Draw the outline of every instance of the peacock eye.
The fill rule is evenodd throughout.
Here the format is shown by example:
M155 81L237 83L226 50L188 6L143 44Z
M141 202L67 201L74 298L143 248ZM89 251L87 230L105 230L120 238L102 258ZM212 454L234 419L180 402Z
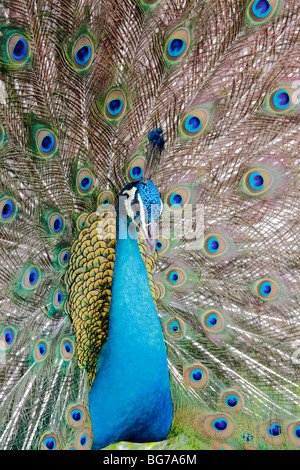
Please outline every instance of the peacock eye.
M206 386L206 385L208 381L208 372L206 368L201 364L194 364L193 366L189 367L184 370L184 378L185 384L190 386L196 389L200 389Z
M187 187L176 187L168 192L165 197L165 202L171 211L179 211L183 209L189 202L191 197L191 192L189 188Z
M271 91L267 97L266 104L268 111L274 114L282 114L291 113L299 109L299 104L295 96L295 91L293 87L288 85L284 86L278 86Z
M68 361L74 356L75 350L75 346L73 342L70 338L66 338L61 341L60 350L61 356L62 356L64 360Z
M253 23L256 24L262 23L266 21L272 17L278 8L280 4L280 0L252 0L249 5L247 12L248 19Z
M171 283L175 283L177 282L179 277L177 272L176 271L172 271L169 275L169 279Z
M236 407L238 403L239 400L237 396L232 395L226 398L226 405L229 407Z
M226 415L220 413L216 415L208 415L204 418L202 422L203 428L211 437L216 437L225 439L229 437L234 431L234 424L232 420Z
M294 445L297 447L300 447L300 422L298 421L296 422L290 423L287 427L286 432L289 439L292 443Z
M135 157L131 159L127 165L126 170L126 178L128 182L131 182L138 181L143 175L145 167L145 157L141 156L135 156Z
M242 395L237 391L230 390L223 393L221 399L222 399L222 403L225 408L232 413L236 413L242 410L242 409L244 405L244 401Z
M170 196L170 203L172 207L181 207L183 203L183 199L181 195L177 193L175 193Z
M228 420L224 418L220 419L214 420L212 424L213 428L217 430L218 431L225 431L227 429L228 425Z
M55 213L48 217L48 227L50 231L51 235L57 236L62 234L65 228L65 219L61 214Z
M77 219L76 222L76 226L79 231L83 229L85 226L85 222L89 214L87 212L83 212L85 213L80 214Z
M94 52L94 48L93 44L91 40L88 36L81 36L76 43L73 48L73 62L75 67L78 71L82 71L88 69L92 63Z
M41 446L43 450L59 450L60 448L59 441L57 435L54 433L50 433L45 435L44 436L42 439Z
M82 66L86 65L89 60L91 56L91 49L90 45L85 45L76 51L75 56L75 60L77 64Z
M63 304L64 300L64 293L60 290L56 290L54 294L54 299L53 301L56 308L60 308Z
M76 188L79 193L84 196L86 195L90 195L91 191L94 189L95 179L94 175L93 174L90 170L85 168L78 171L76 179Z
M210 310L205 312L202 316L202 324L205 329L206 330L211 333L216 333L220 332L224 329L225 323L223 317L219 311L215 310Z
M41 140L41 150L46 153L49 152L51 152L53 150L55 143L54 135L48 134Z
M178 340L179 339L183 338L186 332L186 327L184 323L181 319L172 317L174 318L169 319L165 325L165 330L168 336Z
M134 166L130 171L130 175L132 179L132 180L136 180L141 178L143 174L143 168L142 168L139 166Z
M204 253L211 258L213 258L218 257L227 253L229 246L228 247L228 242L225 236L223 236L220 234L211 234L206 237L204 241L203 248Z
M11 332L13 331L8 329L9 330L5 330L4 334L5 342L8 346L9 345L12 343L14 336L13 332Z
M114 203L115 197L112 191L108 190L107 191L103 191L99 193L97 201L98 205L99 206L103 206L105 207Z
M36 269L31 269L29 275L29 279L28 277L30 285L32 285L36 284L38 277L38 273Z
M171 35L168 40L166 44L165 50L165 54L168 61L175 62L183 58L187 51L190 43L190 32L188 28L183 28L183 27L175 30Z
M64 249L62 250L61 250L58 256L58 260L59 264L63 267L66 267L68 264L70 257L70 250L68 249Z
M40 362L45 360L48 355L49 351L49 348L47 342L44 340L42 340L37 343L34 350L34 358L36 362Z
M184 285L187 281L187 274L184 269L176 267L175 269L170 269L167 273L167 280L169 284L173 287L180 287Z
M88 428L84 428L79 434L77 438L76 444L76 448L79 449L83 450L88 449L91 447L92 441L92 434L90 429Z
M181 134L185 137L193 138L198 136L204 132L207 128L211 120L211 112L206 108L202 107L198 108L192 110L185 115L180 125Z
M57 136L56 136L54 132L49 129L40 129L36 132L35 137L36 145L38 152L41 156L45 158L49 158L53 157L56 153L58 146Z
M39 284L41 279L41 272L39 268L35 266L29 266L25 271L22 277L22 287L27 290L31 290L36 288Z
M8 40L7 46L10 59L14 64L21 65L25 63L29 57L30 53L30 45L28 39L24 36L20 34L12 34Z
M12 220L15 216L17 212L17 204L15 200L11 198L5 198L1 200L0 201L0 212L1 210L0 222L5 223Z
M87 414L85 409L83 405L79 404L77 404L72 406L68 409L67 414L67 420L70 426L77 429L83 427L87 419Z
M126 109L126 99L125 95L123 91L116 89L118 90L113 90L107 95L104 106L104 112L106 117L111 120L112 119L119 119L124 113Z
M272 425L267 428L267 433L271 436L275 437L279 436L282 432L282 429L280 423L273 423Z
M0 348L3 349L10 349L13 345L16 339L16 334L15 330L11 327L6 327L2 332L0 338Z
M195 369L191 372L190 377L192 380L197 382L201 380L203 376L203 370L201 369Z
M260 281L255 284L255 291L258 297L263 300L266 301L276 300L278 298L279 292L279 285L274 280L270 279L261 279Z

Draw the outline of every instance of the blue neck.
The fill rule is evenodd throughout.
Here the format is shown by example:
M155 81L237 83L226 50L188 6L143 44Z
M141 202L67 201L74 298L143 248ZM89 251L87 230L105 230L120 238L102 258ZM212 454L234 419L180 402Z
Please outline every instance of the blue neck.
M144 442L158 441L166 438L171 426L173 411L170 390L166 351L161 327L151 293L146 269L140 254L137 241L129 238L117 240L116 255L112 287L112 297L110 309L108 340L99 357L97 375L90 391L89 402L94 438L94 448L102 448L119 441Z

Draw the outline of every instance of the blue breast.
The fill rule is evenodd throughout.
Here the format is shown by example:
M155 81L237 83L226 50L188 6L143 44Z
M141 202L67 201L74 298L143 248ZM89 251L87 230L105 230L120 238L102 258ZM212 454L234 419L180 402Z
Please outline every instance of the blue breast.
M94 438L93 449L100 449L118 441L144 442L159 441L166 438L171 426L173 413L166 351L161 327L153 301L145 267L139 252L137 241L129 238L117 241L116 256L113 278L108 340L99 357L97 375L90 391L89 402Z

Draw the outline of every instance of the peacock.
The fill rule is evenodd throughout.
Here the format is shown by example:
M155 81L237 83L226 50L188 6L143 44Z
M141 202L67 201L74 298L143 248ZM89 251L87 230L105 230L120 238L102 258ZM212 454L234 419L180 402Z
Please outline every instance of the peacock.
M36 450L101 449L124 442L135 443L142 448L149 442L161 449L228 450L295 450L300 447L299 327L299 214L300 6L298 0L2 0L0 6L0 431L0 449Z

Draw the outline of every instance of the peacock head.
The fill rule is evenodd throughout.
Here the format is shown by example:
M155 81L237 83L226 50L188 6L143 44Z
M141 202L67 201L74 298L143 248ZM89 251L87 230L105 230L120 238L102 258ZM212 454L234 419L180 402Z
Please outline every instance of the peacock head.
M148 250L153 254L155 249L158 220L162 211L162 203L159 192L153 182L148 179L141 178L139 181L130 183L123 187L119 197L119 213L126 214L127 221L128 232L130 237L137 232L137 226L139 232L142 234L146 242Z

